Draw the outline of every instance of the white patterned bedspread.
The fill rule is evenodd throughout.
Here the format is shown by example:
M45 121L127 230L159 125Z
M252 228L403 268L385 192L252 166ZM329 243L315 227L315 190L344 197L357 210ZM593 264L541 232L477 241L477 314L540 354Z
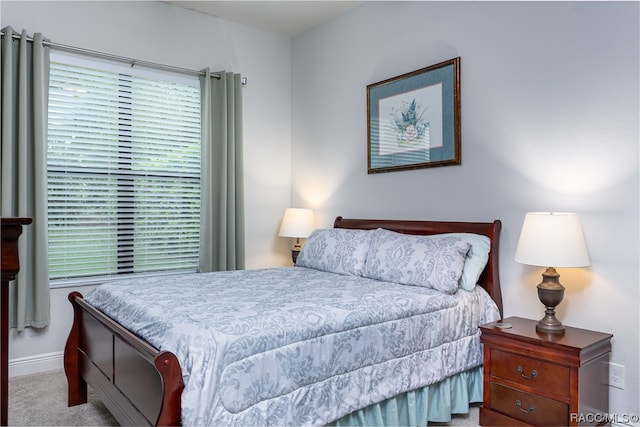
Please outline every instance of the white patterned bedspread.
M182 425L323 425L354 411L407 391L433 384L449 376L482 364L482 356L477 325L499 319L497 307L483 289L447 295L426 288L403 285L354 276L339 275L301 267L280 268L170 276L118 281L100 286L85 297L87 301L159 349L173 352L180 362L185 386L182 396Z

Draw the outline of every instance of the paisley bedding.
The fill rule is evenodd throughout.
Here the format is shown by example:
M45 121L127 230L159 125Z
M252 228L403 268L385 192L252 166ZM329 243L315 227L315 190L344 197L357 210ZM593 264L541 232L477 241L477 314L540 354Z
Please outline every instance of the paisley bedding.
M182 396L182 425L323 425L352 412L402 393L436 383L447 377L483 364L477 325L499 319L496 305L482 288L448 294L424 287L403 285L359 276L338 274L302 267L286 267L269 269L208 273L123 280L99 286L85 300L159 349L173 352L181 363L185 387Z

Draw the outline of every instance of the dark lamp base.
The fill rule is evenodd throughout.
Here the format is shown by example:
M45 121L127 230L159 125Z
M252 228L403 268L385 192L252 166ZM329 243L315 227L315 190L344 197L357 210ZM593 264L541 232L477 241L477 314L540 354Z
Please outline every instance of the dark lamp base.
M300 252L300 250L298 250L292 249L291 251L293 264L295 265L297 261L297 258Z
M294 265L296 264L298 255L302 249L301 243L300 242L300 238L296 238L296 242L292 248L291 252L292 256L292 260Z
M536 330L538 333L551 334L564 334L565 330L564 326L555 316L555 311L552 307L549 313L549 307L547 307L547 311L545 317L540 320L536 325Z
M564 334L565 328L559 320L555 316L555 307L562 301L564 293L564 288L559 282L559 275L554 267L548 267L542 275L544 280L537 286L538 292L538 297L545 307L545 316L536 324L536 331L540 333L551 334Z

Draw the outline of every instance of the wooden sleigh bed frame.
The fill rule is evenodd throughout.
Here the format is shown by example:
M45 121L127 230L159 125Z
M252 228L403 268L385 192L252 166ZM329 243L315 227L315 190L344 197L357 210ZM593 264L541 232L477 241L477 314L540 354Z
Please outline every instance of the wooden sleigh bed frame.
M68 296L74 311L74 321L65 346L64 357L64 368L68 383L68 405L72 406L87 403L87 386L89 385L121 425L181 425L181 396L183 385L181 367L174 353L158 350L87 303L79 292L73 292ZM333 228L360 229L371 229L382 228L407 234L428 235L455 232L475 233L488 236L491 241L489 259L478 283L486 290L496 303L502 316L502 300L499 276L499 240L501 225L499 220L491 222L467 222L355 219L336 217Z

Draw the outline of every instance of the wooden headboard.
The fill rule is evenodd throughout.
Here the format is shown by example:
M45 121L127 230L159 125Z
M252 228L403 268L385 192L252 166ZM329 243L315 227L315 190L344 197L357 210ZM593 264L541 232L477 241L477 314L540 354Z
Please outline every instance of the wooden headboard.
M503 316L503 308L499 275L499 240L501 228L501 220L490 222L461 222L439 221L397 220L369 219L348 219L338 216L334 222L334 228L359 229L373 229L382 228L401 233L419 235L431 235L445 233L472 233L488 236L491 242L488 262L479 280L479 284L490 294Z

